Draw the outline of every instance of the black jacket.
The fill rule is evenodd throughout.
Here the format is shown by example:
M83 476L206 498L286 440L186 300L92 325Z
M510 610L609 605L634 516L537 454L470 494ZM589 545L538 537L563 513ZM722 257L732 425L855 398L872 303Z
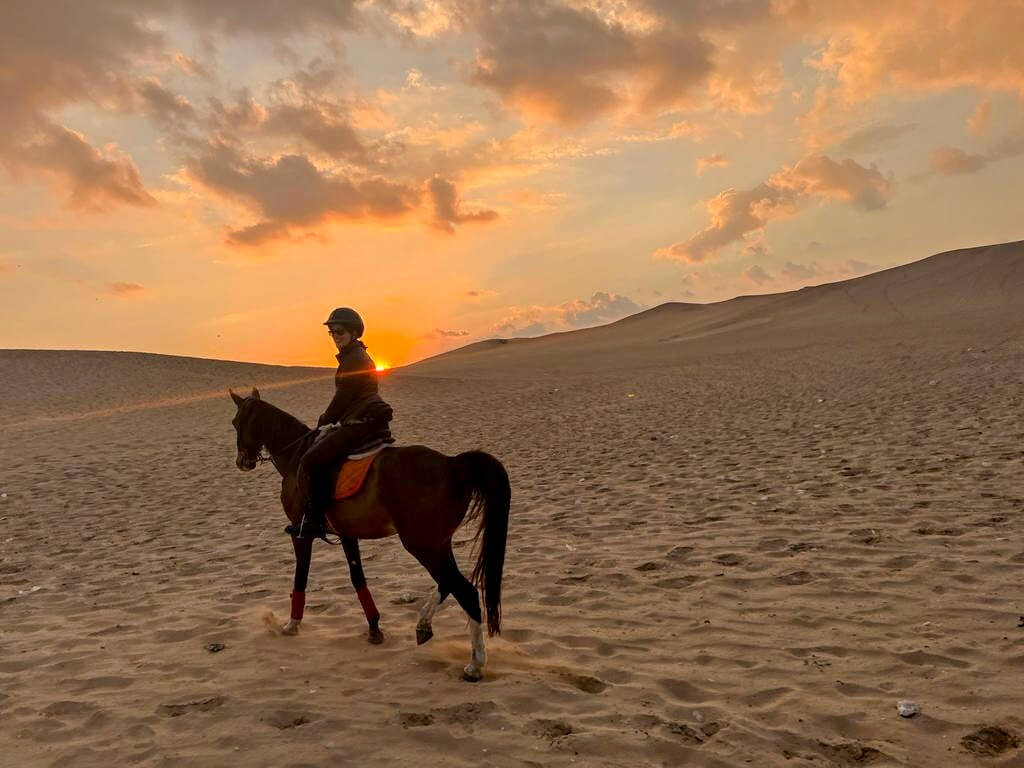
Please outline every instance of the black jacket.
M339 363L335 377L336 391L332 400L323 414L318 418L317 427L333 423L343 423L350 420L363 419L380 421L385 424L392 419L391 409L379 395L376 367L361 341L355 340L343 348L336 357Z

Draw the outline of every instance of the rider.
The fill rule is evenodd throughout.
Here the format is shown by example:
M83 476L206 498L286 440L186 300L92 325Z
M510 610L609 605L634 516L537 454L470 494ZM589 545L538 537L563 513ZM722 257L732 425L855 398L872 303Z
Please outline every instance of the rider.
M388 425L392 418L392 408L379 396L376 367L360 338L364 332L364 322L354 309L343 307L332 311L325 324L338 350L336 357L339 364L335 375L336 393L317 423L322 433L300 460L297 478L300 496L303 504L303 517L300 524L286 527L285 532L300 538L324 538L326 533L326 512L333 499L335 472L347 455L379 437L387 442L393 442Z

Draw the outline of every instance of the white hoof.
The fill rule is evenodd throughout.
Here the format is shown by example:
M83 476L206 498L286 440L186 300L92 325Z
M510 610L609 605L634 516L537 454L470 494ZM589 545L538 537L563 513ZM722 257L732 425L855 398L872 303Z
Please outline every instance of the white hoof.
M466 681L475 682L479 681L482 677L482 669L474 663L470 663L464 667L463 677Z
M281 631L283 635L295 636L299 633L300 622L290 619L287 623L282 626Z

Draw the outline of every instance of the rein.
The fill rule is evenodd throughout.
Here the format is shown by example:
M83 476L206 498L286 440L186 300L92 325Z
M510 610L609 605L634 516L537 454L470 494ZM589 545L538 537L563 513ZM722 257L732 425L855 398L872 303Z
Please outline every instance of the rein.
M255 457L256 463L261 464L269 461L275 466L282 475L284 474L274 457L269 452L263 453L261 448L261 452ZM301 441L309 437L310 435L319 431L319 427L309 430L282 448L278 453L285 453L290 449Z

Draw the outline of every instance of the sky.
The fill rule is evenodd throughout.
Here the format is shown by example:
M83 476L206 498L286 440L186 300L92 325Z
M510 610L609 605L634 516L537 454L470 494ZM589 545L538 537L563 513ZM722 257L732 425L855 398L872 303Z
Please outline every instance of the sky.
M399 365L484 338L538 335L604 323L668 301L705 303L841 280L957 248L1024 238L1024 49L1022 0L835 0L189 0L3 0L0 55L0 347L129 350L270 363L332 365L333 347L322 324L334 306L353 306L367 321L366 342L378 363Z

